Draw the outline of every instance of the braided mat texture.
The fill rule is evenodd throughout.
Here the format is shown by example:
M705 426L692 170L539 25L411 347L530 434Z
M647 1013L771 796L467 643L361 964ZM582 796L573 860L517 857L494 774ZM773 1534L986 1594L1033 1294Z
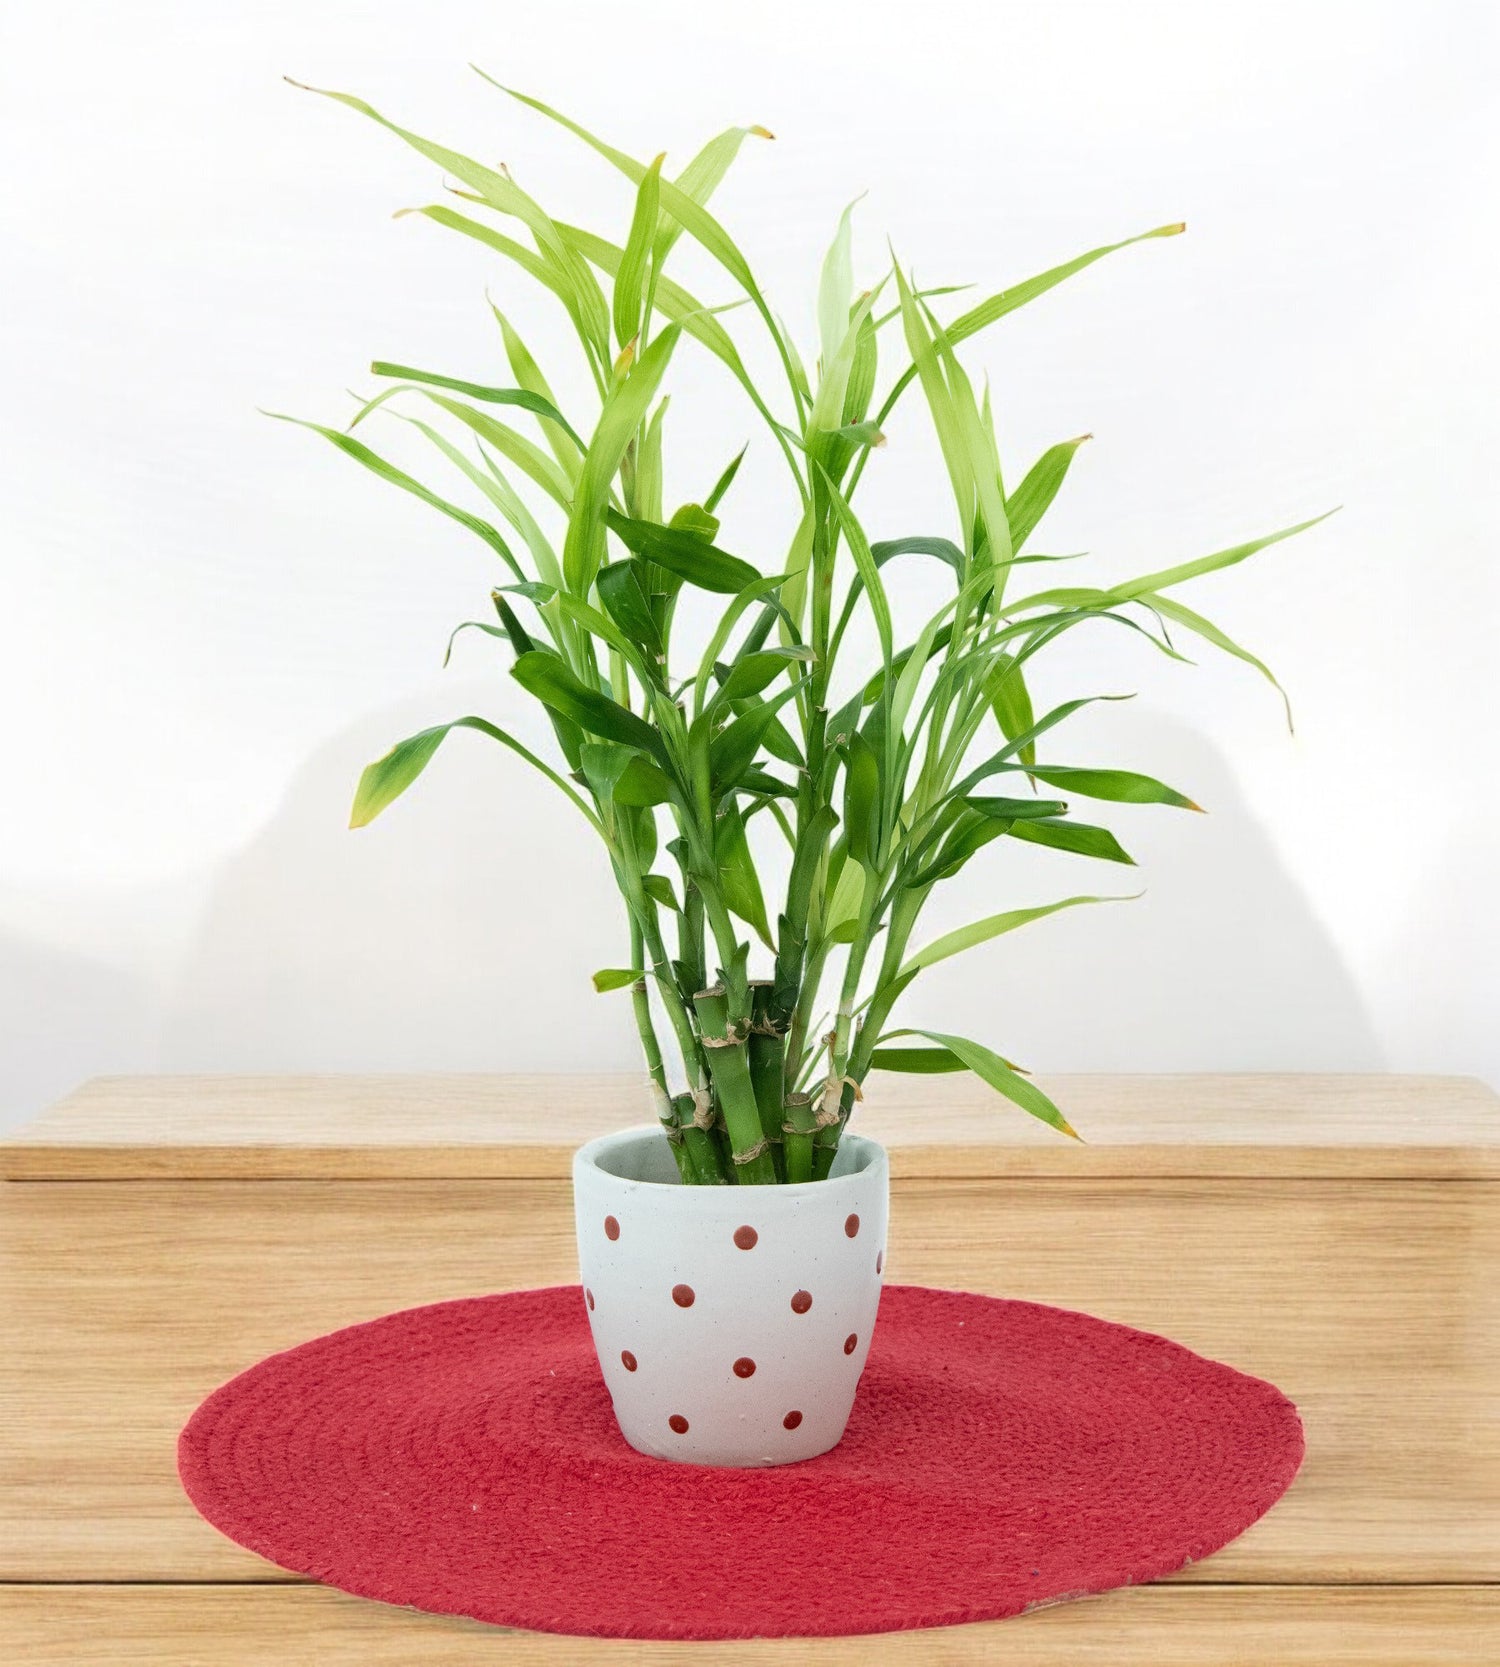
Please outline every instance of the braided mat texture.
M1162 1577L1222 1547L1263 1514L1291 1484L1304 1450L1295 1408L1276 1388L1154 1335L1049 1307L911 1286L888 1286L855 1411L841 1446L809 1462L759 1471L700 1467L649 1460L619 1436L590 1342L580 1288L569 1285L414 1308L331 1334L265 1360L224 1385L199 1408L179 1438L179 1474L196 1508L224 1534L282 1567L361 1596L512 1627L646 1640L856 1634L1008 1617L1035 1605Z

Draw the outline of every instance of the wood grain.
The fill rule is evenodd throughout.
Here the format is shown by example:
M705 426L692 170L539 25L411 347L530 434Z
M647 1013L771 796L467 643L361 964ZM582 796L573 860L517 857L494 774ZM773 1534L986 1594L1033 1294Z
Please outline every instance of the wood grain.
M1041 1079L1086 1138L1082 1145L1061 1139L966 1076L912 1077L876 1074L858 1126L888 1145L897 1177L1215 1177L1500 1179L1500 1098L1473 1078L1301 1075L1065 1076ZM636 1076L453 1076L183 1077L101 1078L89 1083L0 1146L0 1174L14 1179L241 1178L563 1178L575 1146L593 1135L650 1118L642 1083Z
M85 1587L0 1588L0 1637L28 1667L252 1667L272 1661L293 1667L568 1667L679 1667L708 1662L733 1667L867 1667L875 1660L896 1667L1073 1667L1092 1662L1114 1667L1479 1667L1500 1660L1500 1591L1475 1587L1412 1589L1155 1586L1119 1591L997 1623L857 1638L668 1644L595 1640L511 1632L387 1608L317 1588Z
M1237 1543L1186 1575L1187 1580L1481 1582L1500 1578L1500 1188L1473 1182L909 1181L896 1183L889 1277L1054 1302L1161 1332L1280 1384L1302 1408L1309 1434L1308 1466L1286 1499ZM45 1580L234 1579L271 1574L269 1566L221 1538L192 1513L175 1480L175 1433L203 1394L261 1356L335 1327L419 1302L576 1277L569 1187L561 1182L144 1182L7 1185L0 1199L0 1578Z

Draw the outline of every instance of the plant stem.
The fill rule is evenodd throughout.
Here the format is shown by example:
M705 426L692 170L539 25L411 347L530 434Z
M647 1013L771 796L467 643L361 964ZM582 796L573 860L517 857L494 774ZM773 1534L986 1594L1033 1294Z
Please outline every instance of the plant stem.
M708 1067L730 1139L736 1179L742 1184L774 1184L776 1177L769 1146L762 1132L759 1109L747 1059L746 1028L731 1022L724 985L716 985L694 996Z
M787 1183L809 1182L813 1177L814 1138L816 1123L810 1095L802 1092L790 1092L785 1097L785 1118L784 1147Z
M769 981L755 981L751 983L752 1005L751 1029L747 1044L749 1069L759 1111L762 1134L770 1144L770 1151L778 1182L786 1176L783 1148L783 1081L785 1046L784 1034L777 1026L774 1013L774 984Z
M668 1091L664 1065L650 1009L647 983L644 974L631 986L633 1009L647 1066L654 1108L664 1128L682 1181L692 1185L697 1179L693 1158L687 1148L675 1105ZM642 933L638 921L631 919L632 966L640 965L643 954Z

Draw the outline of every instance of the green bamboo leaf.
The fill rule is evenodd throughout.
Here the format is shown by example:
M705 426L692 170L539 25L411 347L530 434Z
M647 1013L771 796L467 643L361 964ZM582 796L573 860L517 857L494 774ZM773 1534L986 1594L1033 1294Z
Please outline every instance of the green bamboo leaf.
M491 300L491 311L500 329L508 362L519 386L535 394L559 412L560 407L551 387L523 340L507 318ZM571 483L576 481L584 448L582 440L571 428L542 417L541 422L542 431L558 463Z
M553 264L531 249L485 223L474 220L445 204L433 204L398 211L395 218L420 215L443 227L460 233L482 243L511 261L552 292L563 304L572 316L576 316L571 287L559 274Z
M654 304L656 309L711 351L727 366L765 414L769 416L732 340L715 315L747 303L740 301L709 308L680 285L658 272L655 279ZM619 246L583 228L559 222L559 229L580 254L617 281L625 253Z
M676 326L670 326L652 340L626 376L610 393L588 446L574 496L564 548L563 569L569 589L579 596L587 595L603 562L605 547L603 520L613 479L653 399L681 332Z
M862 907L866 881L866 870L856 861L845 860L838 870L825 911L823 933L825 940L833 942L852 941Z
M1068 820L1030 819L1015 821L1009 828L1010 837L1051 848L1098 859L1134 865L1134 859L1125 852L1111 832L1101 827Z
M366 826L413 783L426 767L445 738L455 729L465 728L478 731L499 742L525 760L564 792L597 830L600 826L592 811L565 780L515 738L493 724L474 716L429 728L399 743L380 759L365 768L358 783L349 824L352 829Z
M877 424L872 421L861 421L844 425L831 431L831 437L854 446L878 448L886 445L886 436Z
M502 388L488 386L383 361L374 361L370 368L372 374L384 378L398 379L408 383L443 388L489 403L514 405L525 409L553 423L581 448L583 443L551 399L523 388Z
M639 969L610 968L597 971L592 975L592 983L597 993L606 993L628 987L641 981L645 976L644 970Z
M612 510L606 512L607 525L631 550L700 588L722 594L738 594L763 577L752 565L715 547L691 530L628 518Z
M1034 711L1022 670L1011 655L999 654L984 681L984 692L1002 734L1012 742L1031 733L1035 725ZM1023 765L1030 767L1036 760L1034 740L1022 740L1016 752Z
M1077 449L1092 436L1086 434L1049 448L1027 474L1005 505L1013 552L1019 552L1056 497Z
M1211 621L1175 600L1156 592L1146 592L1135 599L1176 623L1182 625L1222 651L1252 666L1262 674L1283 699L1289 732L1294 730L1291 702L1285 691L1267 665L1256 656L1233 640Z
M852 211L860 199L856 198L842 211L834 239L825 256L818 289L817 310L822 371L827 375L849 329L851 299L853 286L852 245Z
M1062 1113L1042 1090L1017 1072L1014 1067L989 1048L965 1038L923 1029L905 1029L888 1033L890 1037L918 1036L947 1049L971 1071L1022 1109L1062 1133L1076 1140L1081 1138Z
M1000 292L975 306L947 326L948 340L955 345L1046 292L1109 254L1143 241L1180 234L1186 229L1183 223L1174 223L1091 251ZM880 420L884 421L904 390L920 370L914 362L894 384L881 409Z
M321 435L343 452L386 481L401 488L477 535L518 574L521 570L507 542L491 524L444 499L381 457L367 446L342 431L306 420L275 412L264 412L267 416L299 426Z
M779 676L792 670L798 664L811 660L811 650L799 647L787 648L783 647L753 652L735 660L717 694L716 700L729 703L757 695Z
M880 816L880 765L873 747L863 734L857 731L850 736L846 749L844 819L850 857L855 863L872 870L878 866L881 837Z
M526 543L544 580L560 589L561 577L555 554L532 514L481 443L477 448L482 466L478 466L438 429L416 418L401 413L399 418L420 433L438 450L497 507ZM520 572L518 565L512 571Z
M465 403L416 383L399 383L360 405L349 425L351 430L389 401L409 392L416 392L458 420L520 468L566 511L570 506L570 483L565 473L544 450L518 431Z
M1135 900L1133 897L1079 895L1046 905L1019 909L998 913L945 934L922 948L904 964L901 970L902 975L931 966L944 959L1055 913L1081 905Z
M936 1047L904 1048L877 1047L873 1052L870 1061L871 1069L911 1074L935 1074L967 1071L969 1067L949 1049Z
M899 391L913 375L919 377L940 444L965 538L971 537L976 503L976 491L969 449L966 445L953 395L929 330L927 316L917 301L898 265L895 269L905 338L914 364L892 391L875 420L883 425Z
M771 323L770 316L745 258L720 223L687 192L673 182L662 179L659 187L661 207L733 276ZM479 74L497 88L570 131L638 186L647 171L646 166L601 140L574 121L539 100L507 87L478 69Z
M647 896L660 905L678 914L683 912L670 881L666 876L655 874L648 874L643 877L642 885Z
M871 545L871 551L877 566L882 566L893 557L905 554L924 554L937 558L950 566L961 580L963 575L964 561L963 552L950 539L917 535L894 540L882 541Z
M718 817L714 843L714 854L718 872L718 882L725 905L736 915L750 925L762 941L774 950L761 887L748 846L743 820L737 807L732 805Z
M959 815L936 857L908 882L909 889L916 890L955 876L981 848L1011 832L1015 826L1030 825L987 815L981 811L966 807Z
M706 512L712 513L727 492L739 470L748 449L748 442L730 462L718 479L702 506Z
M366 102L350 94L305 86L294 81L290 84L339 102L381 125L422 155L471 188L493 210L520 220L535 237L540 252L556 271L560 291L580 331L605 361L608 357L608 312L602 293L584 261L568 246L547 214L507 174L491 169L456 151L429 140L387 119Z
M645 583L642 563L633 559L608 564L600 569L596 583L601 602L625 635L644 653L656 660L665 658L665 646Z
M987 387L982 408L975 399L971 382L958 360L949 336L929 311L927 317L933 347L942 365L949 387L952 410L966 458L974 494L972 546L976 560L987 558L990 565L1000 568L994 585L997 595L1004 589L1005 569L1013 553L1005 505L1003 482Z
M793 685L770 699L761 701L725 727L708 745L710 775L715 791L722 795L735 786L750 767L776 717L778 709L797 694L797 687Z
M674 792L671 780L658 766L637 753L626 767L615 788L614 798L617 803L634 808L647 808L673 800Z
M642 307L647 264L657 231L659 189L664 154L658 155L642 177L638 190L632 222L615 282L613 301L613 318L617 341L622 349L637 337L642 327Z
M1337 511L1331 510L1308 520L1201 558L1131 580L1110 588L1109 596L1117 602L1141 600L1144 596L1236 564L1272 545L1310 529Z
M965 806L990 819L1011 822L1022 819L1055 818L1066 814L1067 806L1063 801L992 796L971 796L961 801Z
M646 721L597 690L588 688L558 657L538 651L519 655L511 671L512 677L547 706L571 719L588 733L613 740L664 760L661 736Z
M880 640L883 662L888 674L893 652L891 612L885 590L867 538L861 525L844 497L825 470L823 474L825 487L868 597Z
M678 190L700 205L706 204L736 158L745 138L753 136L767 140L775 137L762 126L731 127L711 139L677 176L674 182ZM683 230L682 224L669 215L663 213L653 252L653 265L658 273Z
M1139 804L1163 804L1196 811L1203 808L1176 790L1147 775L1126 770L1063 766L1033 766L1029 773L1049 785L1104 801Z

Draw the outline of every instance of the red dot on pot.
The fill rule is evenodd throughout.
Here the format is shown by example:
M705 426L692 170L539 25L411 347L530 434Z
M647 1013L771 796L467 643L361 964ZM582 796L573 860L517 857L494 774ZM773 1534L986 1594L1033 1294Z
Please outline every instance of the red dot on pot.
M812 1305L813 1299L811 1293L805 1290L799 1289L791 1298L790 1306L795 1313L802 1314L808 1312Z
M631 1351L625 1349L621 1354L621 1361L627 1371L634 1372L637 1370L638 1361Z
M587 1308L592 1312L595 1308L595 1299L590 1289L585 1288L584 1294L586 1300Z
M672 1290L672 1298L675 1304L683 1308L691 1307L695 1300L695 1293L692 1287L686 1284L676 1284Z
M607 1238L611 1241L617 1241L620 1235L620 1225L617 1219L612 1215L607 1215L604 1220L604 1230Z
M857 1334L851 1333L846 1339L843 1346L843 1350L846 1355L852 1354L857 1346L858 1339Z
M740 1357L732 1364L735 1375L743 1379L751 1377L755 1373L756 1367L754 1360L748 1357Z
M673 1414L668 1419L669 1427L679 1435L687 1433L689 1429L689 1421L680 1414Z
M883 1272L883 1250L877 1255L876 1270L878 1276Z
M754 1247L758 1241L758 1233L752 1226L742 1225L735 1230L733 1237L735 1245L742 1250L748 1250Z
M857 1213L852 1213L845 1219L844 1230L847 1236L852 1239L858 1234L860 1226L860 1218Z
M788 1412L783 1419L783 1427L789 1431L798 1428L803 1419L802 1411L794 1410Z

